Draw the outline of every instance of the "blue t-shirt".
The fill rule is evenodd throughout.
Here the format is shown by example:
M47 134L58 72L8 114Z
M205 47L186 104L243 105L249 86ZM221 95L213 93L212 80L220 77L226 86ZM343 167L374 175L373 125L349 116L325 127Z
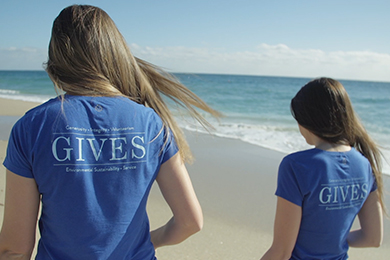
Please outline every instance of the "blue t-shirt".
M173 156L178 150L173 138L165 132L160 118L153 110L123 97L91 97L66 95L63 104L57 97L27 112L15 125L11 134L4 166L16 174L29 178L34 178L42 197L42 212L39 222L41 237L38 247L37 259L135 259L144 260L155 259L155 252L150 239L149 223L146 211L146 203L150 189L162 164Z
M348 258L347 252L349 247L347 241L348 234L355 218L370 193L377 188L370 164L364 156L353 148L347 152L331 152L318 149L312 149L291 154L285 157L281 163L279 168L278 183L276 195L302 207L302 218L297 240L291 259L308 259L313 260L318 259L339 260Z

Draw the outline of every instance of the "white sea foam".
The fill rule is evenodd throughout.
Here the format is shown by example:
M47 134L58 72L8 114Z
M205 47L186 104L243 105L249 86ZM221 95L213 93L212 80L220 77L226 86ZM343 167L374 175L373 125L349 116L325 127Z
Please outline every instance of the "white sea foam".
M299 132L298 127L257 125L244 123L234 123L218 122L212 119L210 121L215 129L215 130L210 133L218 137L237 139L252 144L287 154L301 150L312 148L313 146L308 145ZM186 130L204 133L209 133L197 123L192 120L187 118L184 121L182 117L178 121L180 126ZM390 150L382 148L382 152L384 156L383 160L383 170L384 174L390 175ZM388 158L386 162L384 158Z
M43 103L52 98L51 96L35 95L22 95L17 92L16 93L8 92L10 93L5 93L1 91L0 92L0 98L8 99L25 101L30 102Z
M13 90L4 89L0 89L0 94L11 95L15 95L20 93L19 91Z

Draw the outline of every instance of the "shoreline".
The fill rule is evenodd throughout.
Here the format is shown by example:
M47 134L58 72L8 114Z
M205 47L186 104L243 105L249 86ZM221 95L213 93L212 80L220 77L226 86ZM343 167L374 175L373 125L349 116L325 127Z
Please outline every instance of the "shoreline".
M218 127L219 123L225 124L226 122L211 121L218 130L210 135L221 138L237 140L262 148L286 154L296 151L299 148L292 149L291 147L290 139L284 139L286 136L279 136L276 134L269 134L272 133L278 133L278 129L267 133L267 131L263 132L260 128L260 133L252 132L251 135L255 138L245 138L249 133L245 131L243 136L234 132L230 134L223 132L227 129L221 131ZM34 107L43 103L44 102L36 102L11 99L0 97L0 140L8 140L8 134L13 125L25 112ZM198 130L191 124L197 123L190 120L179 114L176 119L179 123L179 127L183 121L182 126L183 130L189 132L197 134L209 134L206 130L199 128ZM381 147L383 167L382 169L385 176L390 176L390 150L387 148ZM293 135L295 140L302 139L301 141L304 142L304 138L301 137L297 131L297 136ZM302 150L312 147L308 145L303 146L299 143L298 147ZM260 140L256 137L260 135ZM263 138L264 142L259 141ZM243 122L243 128L246 128ZM271 142L267 140L276 140ZM282 147L282 142L285 147Z
M187 167L204 213L204 229L179 245L164 247L157 250L157 256L159 260L178 259L200 259L204 260L227 259L259 259L272 243L273 224L276 205L276 198L274 194L276 187L277 170L279 163L285 154L247 143L237 139L226 138L184 130L187 139L195 158L195 162ZM154 183L148 202L148 212L152 229L164 224L172 214ZM387 259L390 254L390 220L384 218L384 239L383 244L380 248L358 249L352 247L349 251L350 259ZM39 104L39 103L0 99L0 115L15 118L22 116L27 110ZM1 163L0 170L0 224L2 221L5 179L5 168ZM386 191L386 203L390 210L390 178L384 178ZM7 141L0 140L0 161L4 160Z

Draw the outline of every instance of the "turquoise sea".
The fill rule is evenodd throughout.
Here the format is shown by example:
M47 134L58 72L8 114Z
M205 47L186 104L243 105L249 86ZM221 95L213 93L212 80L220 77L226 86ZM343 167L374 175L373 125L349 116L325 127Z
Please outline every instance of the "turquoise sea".
M291 117L289 105L291 99L300 88L311 79L305 78L276 77L258 76L224 75L202 74L181 74L174 74L178 79L215 109L223 113L224 117L218 121L212 118L208 118L215 128L212 134L223 137L239 139L246 142L283 152L288 153L303 149L309 148L299 133L295 120ZM367 130L377 143L381 145L385 160L384 165L384 172L390 175L390 83L343 80L338 79L347 89L355 109ZM57 95L51 82L45 71L0 71L0 97L4 98L28 101L43 102ZM186 116L174 111L181 126L186 129L193 131L203 131L198 124ZM9 118L1 117L0 123L9 120Z

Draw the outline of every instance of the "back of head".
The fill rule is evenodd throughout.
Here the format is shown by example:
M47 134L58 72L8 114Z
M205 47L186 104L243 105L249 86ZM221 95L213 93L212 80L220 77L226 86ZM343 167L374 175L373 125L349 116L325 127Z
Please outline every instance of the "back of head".
M291 113L300 125L304 127L320 138L330 143L350 145L355 148L368 159L373 170L377 184L381 205L384 210L383 193L383 185L381 169L381 155L378 147L368 134L355 113L348 95L341 83L333 79L327 78L321 78L311 81L301 88L291 102Z
M49 47L49 57L46 70L56 86L60 89L70 94L81 95L105 95L112 96L124 94L123 83L126 79L131 81L126 84L130 84L134 82L132 75L131 65L134 59L130 52L124 39L108 14L99 8L93 6L83 5L74 5L63 9L53 23L52 34Z
M331 143L338 143L351 144L353 138L351 134L353 122L355 117L350 100L346 91L340 82L329 78L321 78L311 81L301 88L301 89L291 101L291 110L292 114L299 124L306 128L322 139Z
M195 108L196 107L217 117L219 113L211 108L191 91L173 77L156 66L133 56L125 40L112 20L107 13L97 7L86 5L74 5L63 9L53 23L52 34L49 47L49 57L46 70L56 87L68 94L90 96L124 96L140 104L150 107L161 117L165 128L170 128L176 140L183 160L191 161L192 156L184 136L164 101L162 96L166 96L187 109L194 118L207 128L211 126Z

